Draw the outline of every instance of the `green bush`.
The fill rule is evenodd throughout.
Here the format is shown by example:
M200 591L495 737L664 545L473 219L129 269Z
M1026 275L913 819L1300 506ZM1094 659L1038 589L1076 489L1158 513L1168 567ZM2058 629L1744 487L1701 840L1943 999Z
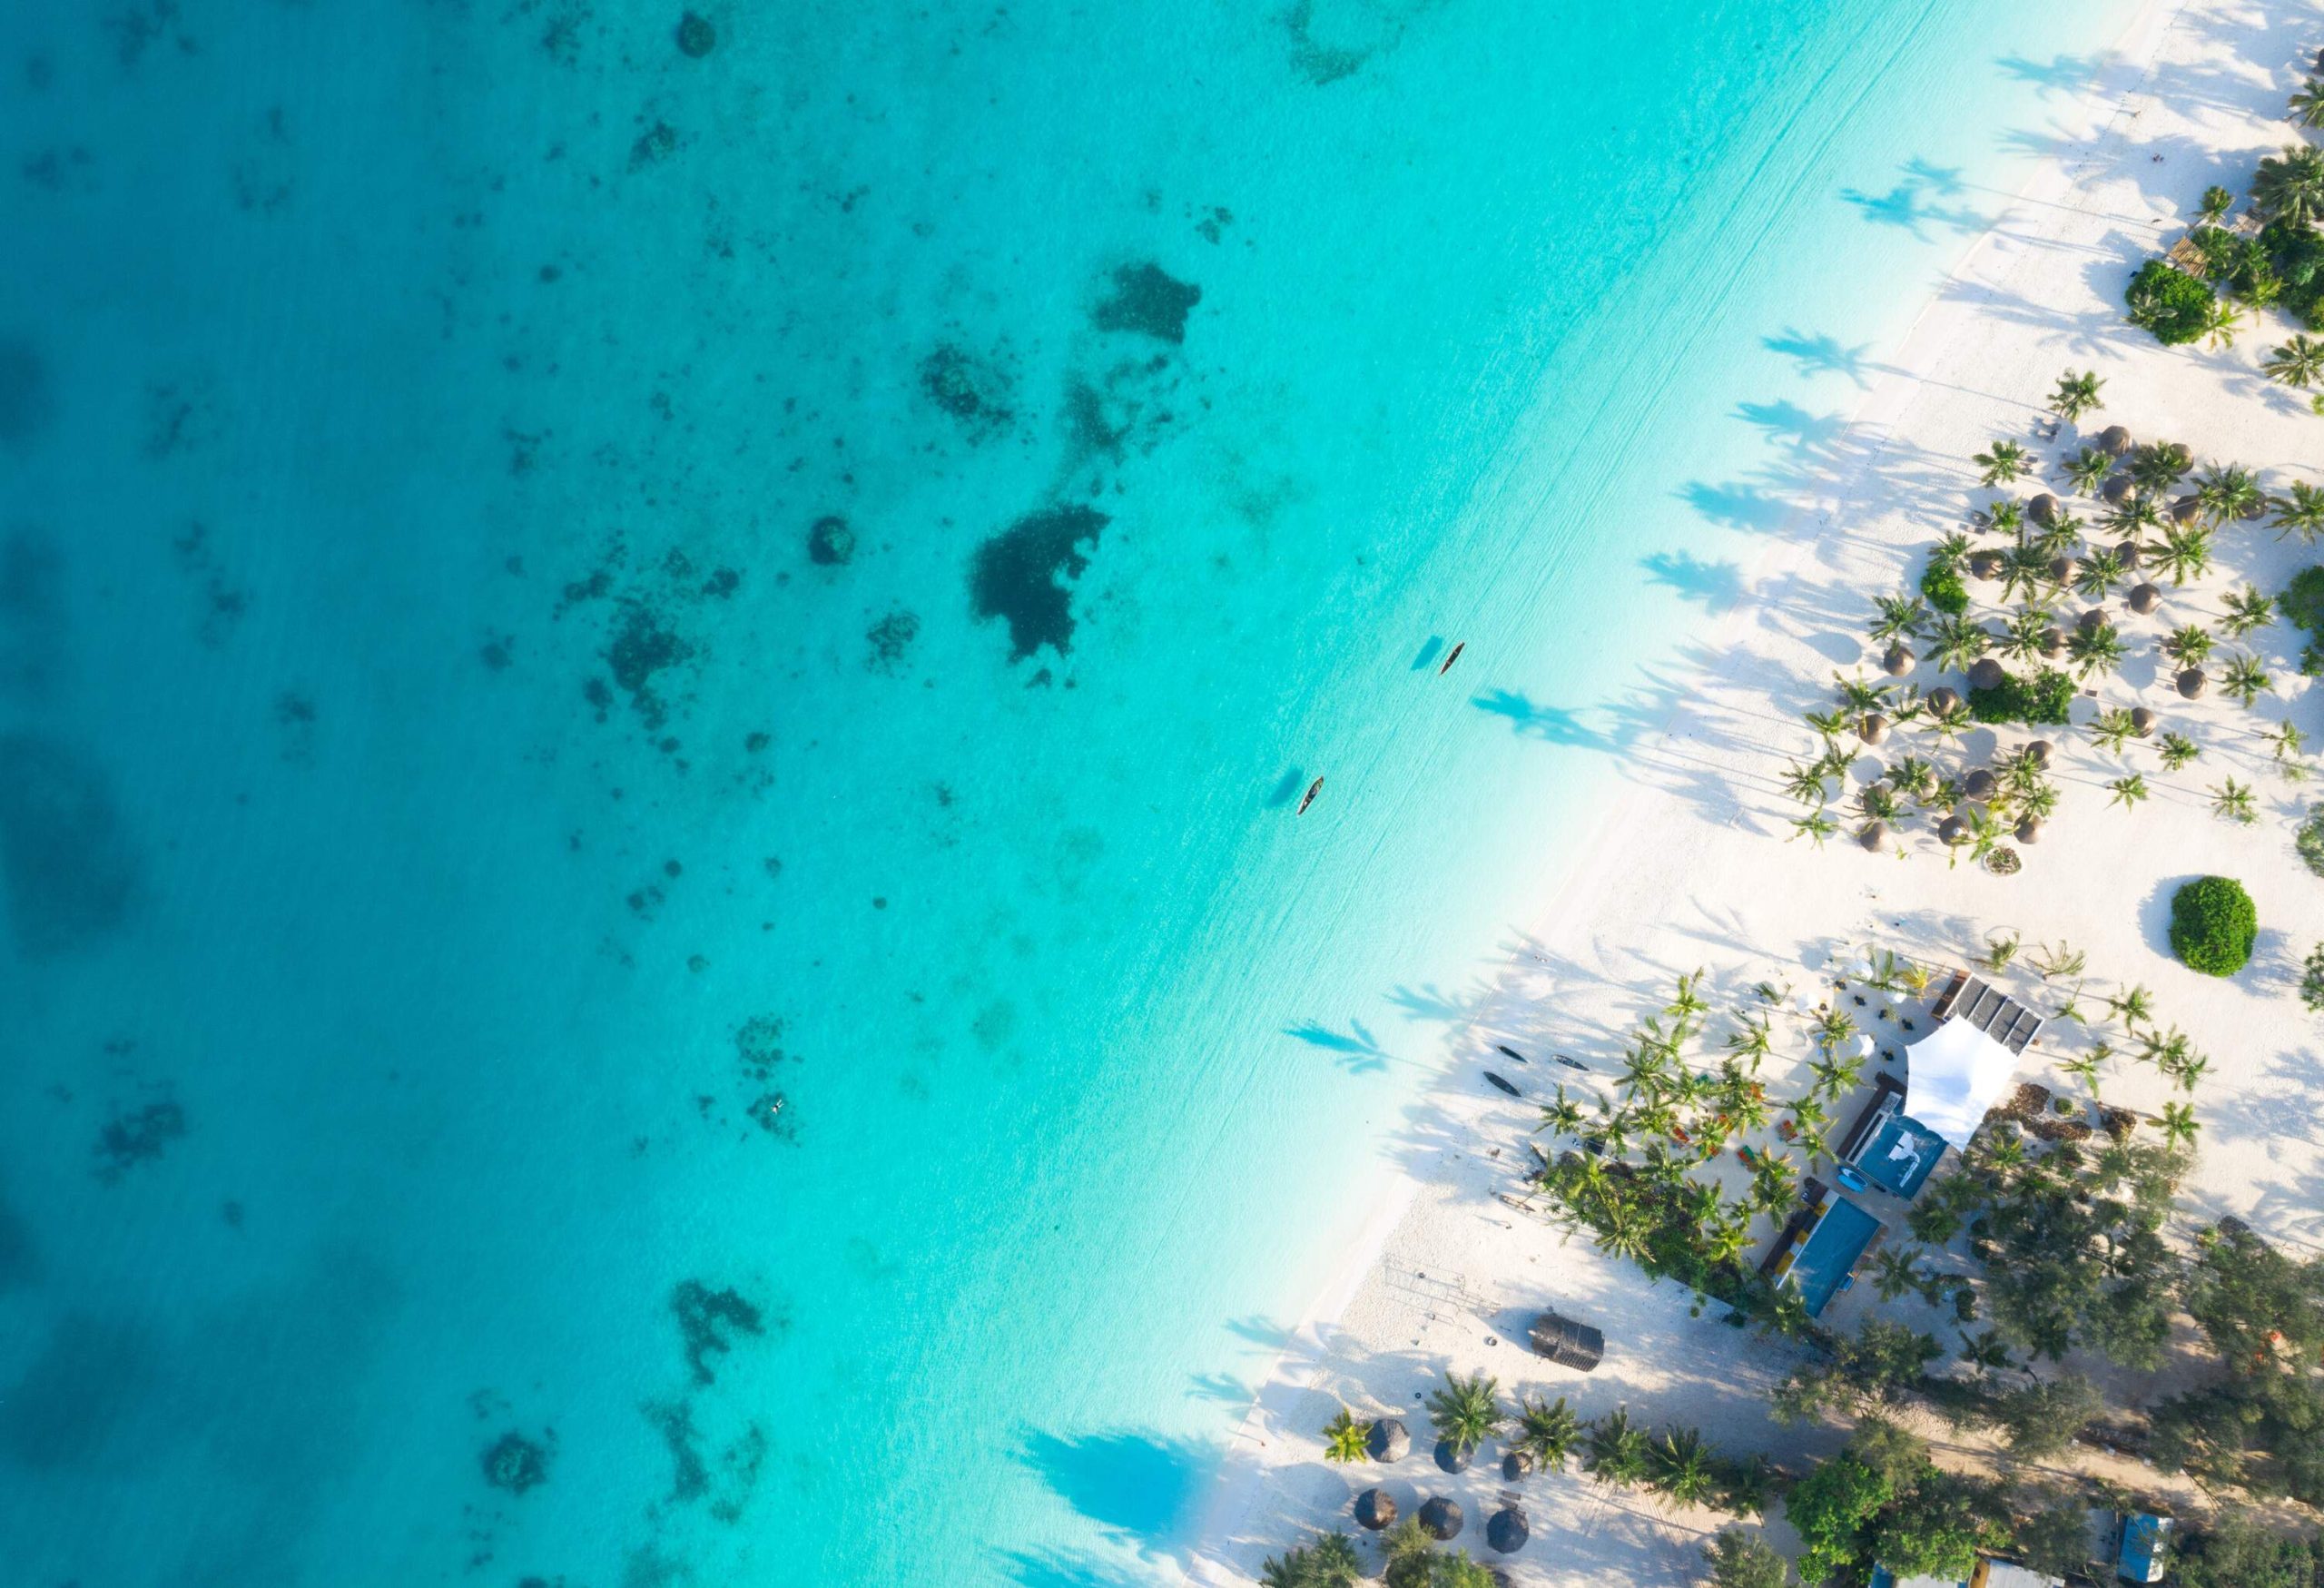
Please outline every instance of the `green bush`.
M1960 573L1951 564L1933 562L1921 577L1918 587L1933 607L1947 615L1958 615L1965 611L1969 602L1968 591Z
M2129 321L2153 333L2165 346L2192 342L2205 333L2216 297L2210 285L2159 259L2152 259L2142 265L2127 288L2125 297Z
M2296 848L2304 863L2317 875L2324 876L2324 804L2312 806L2309 814L2296 830Z
M2228 977L2248 963L2257 935L2256 906L2240 883L2224 877L2206 876L2182 885L2173 896L2169 936L2173 949L2185 964L2206 974Z
M2324 637L2324 564L2300 570L2277 599L2280 609L2290 621L2308 630L2313 635Z
M2043 668L2031 679L2008 675L2001 685L1989 689L1973 688L1966 695L1970 711L1979 722L2065 725L2075 689L2071 676L2057 669Z

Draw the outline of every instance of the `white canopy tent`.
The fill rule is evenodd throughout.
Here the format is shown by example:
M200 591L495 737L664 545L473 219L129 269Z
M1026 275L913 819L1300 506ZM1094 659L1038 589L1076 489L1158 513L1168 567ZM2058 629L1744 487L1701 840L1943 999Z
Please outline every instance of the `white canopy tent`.
M2019 1056L1966 1020L1955 1019L1941 1022L1933 1032L1907 1048L1908 1084L1904 1110L1911 1119L1964 1152L1987 1112L2012 1081Z

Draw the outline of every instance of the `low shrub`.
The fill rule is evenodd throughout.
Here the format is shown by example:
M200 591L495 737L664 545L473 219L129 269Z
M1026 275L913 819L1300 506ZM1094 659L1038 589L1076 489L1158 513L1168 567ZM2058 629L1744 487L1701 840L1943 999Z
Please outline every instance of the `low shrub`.
M2295 576L2278 598L2279 608L2290 621L2308 630L2313 636L2324 638L2324 564L2305 568Z
M2324 876L2324 804L2312 806L2309 814L2296 830L2295 837L2296 848L2301 859L2310 871L2319 876Z
M2150 259L2138 271L2124 292L2128 320L2149 331L2165 345L2179 345L2197 340L2208 328L2216 295L2208 284L2159 259Z
M1988 689L1972 688L1966 695L1970 711L1978 721L1989 723L2022 723L2042 725L2065 725L2069 719L2069 709L2075 692L2073 678L2058 669L2043 668L2030 679L2010 675L2000 685Z
M1919 588L1931 606L1940 612L1957 616L1965 611L1969 603L1968 590L1958 570L1950 562L1932 563L1919 580Z
M2171 946L2185 964L2203 973L2224 977L2237 972L2249 962L2257 935L2256 907L2242 885L2233 879L2208 875L2184 884L2173 895L2170 932Z

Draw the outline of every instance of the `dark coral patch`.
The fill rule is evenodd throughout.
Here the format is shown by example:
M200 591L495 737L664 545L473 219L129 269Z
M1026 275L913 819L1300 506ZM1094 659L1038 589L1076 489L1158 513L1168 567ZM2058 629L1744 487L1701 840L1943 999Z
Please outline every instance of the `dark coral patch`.
M14 339L0 339L0 444L16 444L27 439L47 425L50 413L49 384L44 361L31 344Z
M954 419L971 440L981 440L1011 426L1016 416L1010 403L1010 380L1004 370L959 347L944 343L922 360L920 372L921 388L940 409Z
M683 15L675 32L675 42L680 52L690 58L700 59L708 55L715 48L717 38L715 27L711 22L695 13L689 11Z
M842 566L850 561L855 550L856 539L854 533L844 518L834 515L821 518L811 527L808 541L810 561L822 566Z
M648 729L660 729L666 718L666 710L652 686L656 674L692 658L694 647L665 624L653 608L641 601L625 600L617 627L605 655L616 686L630 695L634 706Z
M513 1430L504 1434L482 1453L481 1465L487 1484L519 1495L547 1480L551 1445L532 1440Z
M1099 330L1134 332L1173 343L1183 343L1187 313L1202 298L1201 289L1196 284L1177 280L1149 261L1117 268L1112 273L1113 293L1094 309L1091 321Z
M899 609L887 614L866 631L869 652L866 666L870 670L891 674L901 662L919 633L920 622L916 615L908 610Z
M765 1331L763 1311L733 1288L714 1290L697 1280L685 1280L674 1288L670 1305L679 1327L689 1369L695 1383L707 1386L714 1381L710 1358L726 1356L732 1350L732 1333L761 1336Z
M1110 521L1108 517L1083 505L1068 505L1031 513L981 544L973 557L970 579L972 607L979 619L1002 618L1009 628L1012 661L1029 657L1046 644L1061 653L1068 650L1074 628L1068 584L1086 571L1088 553Z
M103 772L74 747L41 734L0 735L0 857L16 941L25 953L37 957L80 950L110 934L124 920L136 893L137 865Z
M100 1130L94 1149L100 1179L111 1184L134 1166L159 1159L171 1144L187 1134L186 1116L182 1105L172 1100L163 1100L135 1109L118 1111Z

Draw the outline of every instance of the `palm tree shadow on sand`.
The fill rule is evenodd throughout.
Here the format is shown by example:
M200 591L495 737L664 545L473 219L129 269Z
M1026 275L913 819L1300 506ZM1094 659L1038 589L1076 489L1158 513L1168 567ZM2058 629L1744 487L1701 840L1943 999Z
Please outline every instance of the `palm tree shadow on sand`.
M1362 1022L1351 1019L1349 1033L1342 1033L1312 1020L1285 1029L1285 1033L1310 1045L1337 1054L1339 1062L1353 1073L1384 1070L1394 1057L1384 1049Z

